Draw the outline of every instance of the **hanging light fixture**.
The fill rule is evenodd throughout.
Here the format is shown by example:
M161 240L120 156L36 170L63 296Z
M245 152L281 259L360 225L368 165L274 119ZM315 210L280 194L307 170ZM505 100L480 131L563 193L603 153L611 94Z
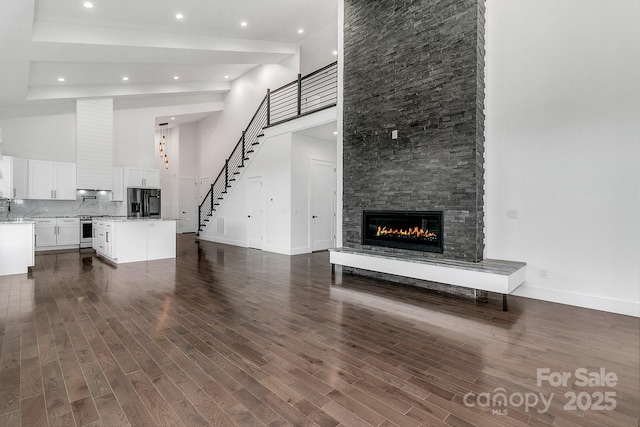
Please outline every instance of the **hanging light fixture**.
M158 145L160 156L164 163L165 167L165 169L168 169L169 165L167 154L166 142L165 127L169 124L167 123L160 123L158 126L160 127L161 133L161 137L159 141Z

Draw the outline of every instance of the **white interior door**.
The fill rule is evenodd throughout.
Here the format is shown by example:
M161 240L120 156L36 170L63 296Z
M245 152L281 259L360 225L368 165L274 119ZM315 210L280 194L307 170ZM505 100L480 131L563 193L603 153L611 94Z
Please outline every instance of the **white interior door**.
M249 201L248 228L249 226L248 235L249 235L248 244L249 248L261 249L263 248L264 240L264 192L263 188L262 177L253 177L247 179Z
M179 232L186 233L196 232L197 228L197 220L198 216L197 207L199 204L197 200L197 182L195 178L181 178L180 203L180 225Z
M335 246L336 193L336 164L332 162L313 160L311 162L311 189L310 193L311 203L311 231L312 251L326 250Z

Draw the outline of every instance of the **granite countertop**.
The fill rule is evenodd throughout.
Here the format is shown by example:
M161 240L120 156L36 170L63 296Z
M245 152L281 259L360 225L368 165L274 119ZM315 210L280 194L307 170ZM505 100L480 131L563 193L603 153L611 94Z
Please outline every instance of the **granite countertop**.
M14 219L0 219L0 224L32 224L35 222L31 219L27 218L16 218Z
M153 218L138 218L118 217L103 217L99 218L94 218L94 220L110 221L115 222L135 222L156 221L175 221L175 219Z

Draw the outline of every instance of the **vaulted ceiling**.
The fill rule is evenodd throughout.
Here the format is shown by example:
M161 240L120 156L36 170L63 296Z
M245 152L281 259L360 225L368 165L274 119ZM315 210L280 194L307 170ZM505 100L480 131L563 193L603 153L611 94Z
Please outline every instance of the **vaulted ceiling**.
M224 93L230 89L231 81L259 65L279 63L297 53L301 40L336 20L337 0L233 0L92 0L93 8L83 7L84 0L2 0L0 18L0 108L89 97L144 97Z

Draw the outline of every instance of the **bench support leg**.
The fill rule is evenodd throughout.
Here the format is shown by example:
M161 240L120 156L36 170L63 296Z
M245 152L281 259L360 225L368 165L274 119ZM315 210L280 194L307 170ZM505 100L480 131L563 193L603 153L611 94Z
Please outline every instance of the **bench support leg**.
M507 294L503 294L503 311L508 311Z

